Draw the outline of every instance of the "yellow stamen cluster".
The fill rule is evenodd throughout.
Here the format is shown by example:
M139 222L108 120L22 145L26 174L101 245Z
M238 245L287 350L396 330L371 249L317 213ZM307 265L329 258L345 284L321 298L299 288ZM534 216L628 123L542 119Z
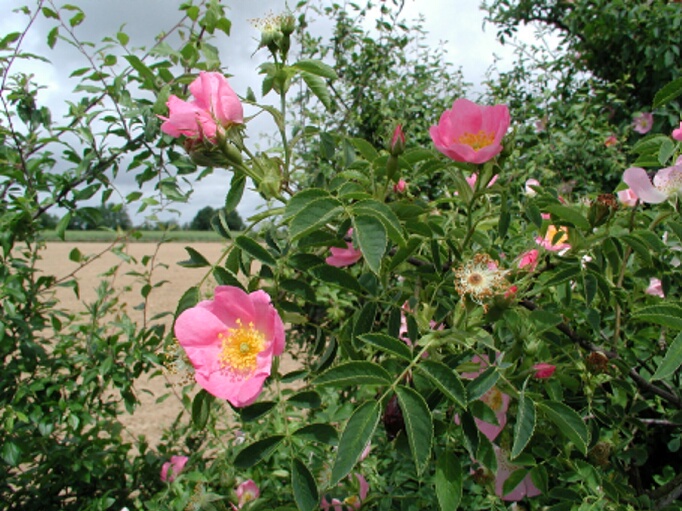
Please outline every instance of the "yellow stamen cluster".
M194 381L194 369L185 352L179 344L175 343L174 345L164 348L160 357L163 362L164 372L167 376L179 376L180 382L173 382L173 385L186 386Z
M482 397L482 401L489 406L494 412L500 411L503 405L503 401L502 394L497 387L493 387Z
M568 241L568 237L566 229L563 226L560 231L553 225L549 225L546 232L545 236L545 240L549 242L552 246L558 245L562 245ZM557 235L561 232L561 234L557 239Z
M251 374L256 369L257 363L257 356L265 348L265 337L261 332L255 329L253 323L249 323L248 326L244 326L240 320L237 320L237 328L232 328L228 329L227 334L220 333L218 336L221 343L221 351L219 355L219 361L221 368L237 376L245 376Z
M457 141L458 143L470 146L470 147L476 151L480 150L482 148L489 146L493 143L495 138L495 134L491 132L487 132L483 130L481 130L476 133L470 133L468 132L461 135Z

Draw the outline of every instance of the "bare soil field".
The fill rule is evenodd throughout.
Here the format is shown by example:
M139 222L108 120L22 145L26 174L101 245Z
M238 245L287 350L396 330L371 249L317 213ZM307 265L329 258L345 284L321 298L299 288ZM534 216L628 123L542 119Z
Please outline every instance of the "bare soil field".
M163 285L153 290L149 296L148 317L165 312L174 312L182 295L188 288L197 284L207 274L207 268L183 268L176 263L189 259L183 243L175 242L158 245L154 243L132 243L127 245L122 252L131 258L131 262L124 262L122 258L108 250L110 243L53 242L47 244L38 267L47 274L66 279L73 273L79 282L80 298L76 296L71 288L62 287L57 289L57 297L65 310L82 311L87 303L94 301L97 295L96 289L103 279L112 280L116 290L122 290L121 298L131 318L142 322L142 313L132 309L143 301L140 291L142 283L129 272L143 273L150 270L152 259L146 266L140 263L145 256L153 257L153 270L151 274L151 284L166 281ZM170 426L184 407L174 394L161 403L156 403L158 397L168 392L173 381L171 377L142 378L136 382L137 394L142 403L132 416L122 411L121 420L132 437L145 434L151 446L156 445L164 428ZM223 243L201 243L191 242L191 246L202 254L211 262L217 261L225 247ZM91 260L85 265L70 260L69 255L74 248ZM216 282L209 277L202 287L202 291L209 297ZM120 265L118 270L111 276L103 276L114 265Z

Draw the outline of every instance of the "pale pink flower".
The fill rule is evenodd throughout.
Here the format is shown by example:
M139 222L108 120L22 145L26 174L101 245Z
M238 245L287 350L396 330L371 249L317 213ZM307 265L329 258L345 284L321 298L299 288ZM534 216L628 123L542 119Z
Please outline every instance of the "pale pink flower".
M359 510L361 507L363 502L366 498L369 491L369 486L365 478L360 473L354 473L355 476L358 482L359 488L359 494L348 497L344 499L344 503L354 510Z
M537 237L536 242L545 249L551 251L565 251L571 248L570 243L567 243L568 239L568 234L566 228L562 226L558 229L553 225L549 225L547 229L544 237Z
M336 511L344 511L343 507L343 503L338 499L334 498L329 502L323 497L320 505L320 509L327 511L331 510Z
M537 194L536 190L532 187L540 187L540 183L537 179L531 178L527 180L526 181L524 187L525 194L529 197L533 197L537 195Z
M474 173L469 176L470 177L465 178L465 179L473 191L474 189L475 191L476 181L477 183L478 174ZM490 187L494 185L494 184L497 180L499 176L495 174L492 178L487 185L487 187Z
M358 249L354 248L352 242L346 242L347 248L333 247L329 249L332 255L326 258L325 262L331 266L340 267L350 266L362 259L362 252ZM354 229L348 229L347 236L351 237Z
M173 482L177 476L182 472L185 466L189 459L187 456L177 455L172 455L170 460L163 463L161 470L160 477L163 482Z
M556 370L556 366L551 364L542 362L534 365L533 368L535 371L534 377L538 379L547 379L551 377Z
M630 207L634 207L637 203L639 199L636 194L631 188L626 188L628 189L621 190L617 192L617 196L619 201L624 205Z
M534 271L537 266L539 258L539 251L536 249L532 249L522 254L519 261L518 266L519 269L526 268L530 271Z
M679 127L673 130L672 133L672 137L673 139L678 141L682 141L682 123L681 121Z
M502 392L495 386L494 386L479 399L490 407L495 414L498 424L492 424L475 417L474 420L480 432L488 438L492 443L499 434L507 423L507 411L511 400L510 396ZM462 377L466 379L474 379L480 375L490 364L488 357L484 355L480 357L477 355L472 358L472 362L479 364L479 369L473 372L462 373ZM459 423L459 418L455 415L455 422Z
M623 180L633 191L642 202L657 204L663 202L672 197L682 194L682 165L679 161L673 166L661 169L656 173L653 179L653 184L646 172L643 168L635 167L628 168L623 175Z
M493 444L493 446L497 461L497 472L495 475L495 491L497 495L505 501L519 501L525 498L534 497L540 495L541 491L533 484L530 474L527 474L519 484L507 494L503 494L503 490L504 484L511 474L522 467L514 465L510 462L507 451Z
M228 400L233 406L240 407L252 404L261 392L264 381L270 374L273 356L279 355L283 352L285 341L283 321L271 303L269 295L261 290L248 294L235 286L217 286L212 300L202 301L196 306L182 312L175 322L175 334L195 369L195 379L200 386L216 397Z
M450 110L446 110L441 116L438 124L431 127L429 133L436 147L439 151L455 161L480 164L486 162L499 154L502 149L501 142L509 127L510 121L509 111L506 105L482 106L465 99L457 99Z
M649 132L652 128L653 124L653 114L649 112L644 112L636 115L633 120L633 130L641 134L645 134Z
M535 124L535 128L537 133L545 132L547 125L548 120L547 116L545 116L541 118L536 120L534 124Z
M610 147L615 146L618 142L618 140L613 134L605 139L604 144L606 147Z
M661 298L666 298L662 288L662 283L660 279L652 277L650 280L649 285L645 291L645 293L653 296L657 296Z
M255 500L259 498L260 494L259 488L253 480L249 479L239 484L236 490L236 494L238 501L238 509L240 509L247 503Z
M405 180L401 179L394 185L393 189L395 193L401 194L405 192L407 188L407 184Z
M202 72L189 86L190 91L194 97L194 101L185 101L171 94L167 103L169 110L169 117L158 116L165 121L161 126L161 131L174 137L183 135L191 139L205 139L211 142L215 142L219 132L231 125L243 123L243 108L239 99L230 86L226 78L220 72Z

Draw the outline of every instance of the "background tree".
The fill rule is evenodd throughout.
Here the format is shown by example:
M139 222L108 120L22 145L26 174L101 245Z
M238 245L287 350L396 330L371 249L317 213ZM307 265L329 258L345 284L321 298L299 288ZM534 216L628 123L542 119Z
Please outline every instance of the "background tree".
M125 207L120 204L113 204L109 203L92 208L88 207L80 208L70 219L68 225L68 229L75 230L94 230L103 227L113 229L127 230L132 228L132 222Z
M217 215L220 210L207 206L199 210L189 225L190 230L208 231L213 230L212 223L213 218ZM234 210L224 216L229 229L235 231L242 231L245 227L242 218L236 210Z

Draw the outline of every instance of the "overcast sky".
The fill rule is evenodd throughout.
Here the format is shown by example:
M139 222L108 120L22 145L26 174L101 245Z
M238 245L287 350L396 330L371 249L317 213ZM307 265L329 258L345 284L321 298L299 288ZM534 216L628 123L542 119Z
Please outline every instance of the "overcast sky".
M410 21L422 13L429 44L443 43L450 61L462 69L465 81L478 85L497 56L502 59L498 66L504 68L513 61L512 47L499 45L495 39L495 26L488 25L483 29L484 12L479 10L479 0L405 0L403 16ZM131 45L149 47L159 32L172 26L179 18L177 7L182 0L70 0L69 3L82 6L87 18L78 28L78 36L87 41L98 41L108 35L113 36L123 24L131 40ZM254 53L259 35L250 20L266 16L270 12L278 13L286 10L285 0L224 0L232 26L231 38L220 41L224 68L233 76L229 81L238 94L244 95L249 85L258 92L261 79L257 72L257 66L266 59L266 51ZM40 15L23 45L23 50L47 56L54 64L22 68L35 72L41 82L48 85L39 98L52 109L56 118L64 113L67 100L73 99L72 91L77 81L67 78L71 71L88 64L71 47L60 41L52 51L46 47L45 38L54 20L46 20ZM182 214L177 220L181 225L192 220L197 210L207 205L219 208L226 193L230 177L229 172L218 169L212 176L197 184L189 204L177 206ZM36 5L29 0L0 0L7 10L0 18L0 35L23 29L27 20L26 16L6 13L24 4ZM250 193L238 208L243 217L247 217L254 213L261 203L256 193ZM131 176L122 176L116 182L123 195L137 188ZM135 222L141 222L143 218L128 210ZM522 34L523 38L530 39L533 33L529 30ZM314 30L324 32L325 26L318 25ZM261 124L258 129L267 130L268 126ZM258 143L258 137L252 137L251 142Z

